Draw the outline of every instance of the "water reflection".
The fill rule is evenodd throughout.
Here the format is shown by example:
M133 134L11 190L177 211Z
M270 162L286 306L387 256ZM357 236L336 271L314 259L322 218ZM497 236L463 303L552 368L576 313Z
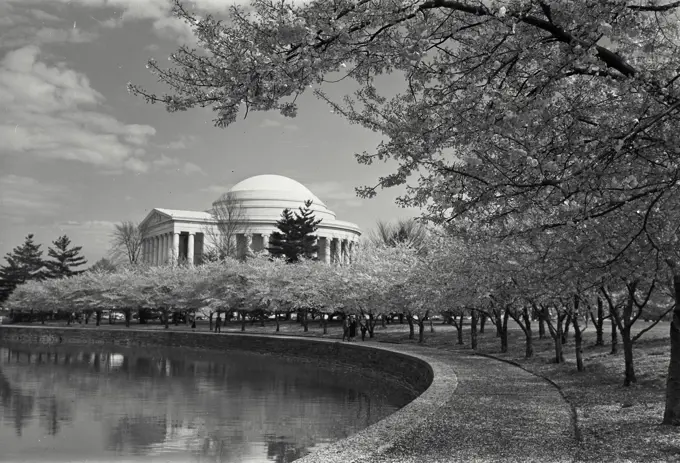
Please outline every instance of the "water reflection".
M0 441L2 445L0 461L119 461L291 462L317 447L347 436L389 414L408 401L409 397L392 390L386 390L383 384L351 374L323 369L314 364L304 364L285 361L280 358L233 352L216 353L190 352L169 349L136 351L123 349L112 350L72 347L17 346L0 346Z

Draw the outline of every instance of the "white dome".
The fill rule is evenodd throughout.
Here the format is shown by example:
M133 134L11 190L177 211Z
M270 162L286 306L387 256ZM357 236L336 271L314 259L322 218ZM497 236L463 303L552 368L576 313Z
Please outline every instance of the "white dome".
M268 191L285 192L290 194L295 197L306 197L312 200L316 204L323 204L311 191L302 184L294 180L284 176L278 175L267 174L263 175L259 175L248 178L236 184L229 190L230 192L245 191Z
M314 213L316 218L327 222L335 221L335 215L321 200L302 184L285 176L267 174L269 175L259 175L248 178L234 185L229 191L230 199L239 201L247 217L251 220L276 222L280 218L282 210L287 209L295 210L304 205L305 201L311 200L312 204L310 208ZM217 204L223 199L219 199L216 203Z

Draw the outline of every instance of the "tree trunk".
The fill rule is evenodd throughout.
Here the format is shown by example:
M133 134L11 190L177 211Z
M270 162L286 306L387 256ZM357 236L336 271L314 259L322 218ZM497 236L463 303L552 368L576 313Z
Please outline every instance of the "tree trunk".
M419 331L419 341L418 341L421 345L424 341L424 337L425 323L423 319L421 318L420 317L418 321Z
M544 339L545 337L545 321L542 319L544 318L539 318L538 322L539 324L539 339Z
M604 345L603 335L604 323L604 315L603 304L602 300L598 296L597 307L597 314L595 326L596 330L596 341L595 345L600 346Z
M164 309L164 329L169 329L170 315L168 311L168 309Z
M578 323L578 316L575 315L572 319L572 322L574 329L575 350L577 367L577 371L581 372L585 371L582 355L583 354L582 343L582 333L580 327Z
M430 333L434 333L435 332L432 319L431 317L429 320L430 329Z
M508 350L508 335L507 326L509 314L508 308L504 312L502 319L502 323L499 318L498 320L500 323L498 323L498 327L500 327L501 347L501 352L505 354Z
M96 313L96 326L100 326L101 322L101 318L102 314L101 310L97 310Z
M210 312L209 317L209 331L212 332L213 330L213 320L214 312Z
M464 345L463 336L463 322L464 314L460 313L460 320L457 324L456 322L457 336L457 344L460 345Z
M623 344L624 352L625 369L624 386L629 386L632 384L637 382L635 374L634 366L633 347L633 343L631 339L630 330L630 326L624 328L621 334Z
M327 331L327 324L328 326L326 314L321 314L321 317L323 329L323 333L325 336L328 332Z
M528 309L525 307L523 310L522 314L524 321L524 325L523 329L525 336L525 358L529 358L533 357L533 336L531 324L531 318Z
M276 332L279 332L280 330L279 312L275 312L276 330Z
M414 326L413 319L411 316L407 316L407 321L409 325L409 339L414 339L414 334L415 336L414 330Z
M494 318L496 330L496 337L500 337L502 338L503 333L503 329L502 325L503 315L502 315L500 310L494 310ZM500 343L503 343L502 339Z
M611 352L610 352L612 355L617 353L618 351L617 346L618 348L618 336L617 331L616 318L614 314L610 312L611 322Z
M373 314L369 314L368 325L369 338L371 339L374 338L374 333L376 322L375 318Z
M477 315L476 310L472 310L471 313L471 323L470 327L471 331L471 347L473 350L477 349Z
M384 330L386 327L386 318L383 314L381 317L381 325Z
M129 328L130 326L131 314L131 310L129 309L124 309L124 314L126 326L127 327Z
M303 311L302 320L304 331L304 332L308 332L308 312L306 309Z
M565 362L564 356L562 348L562 324L558 314L558 323L556 323L556 332L554 337L555 351L555 362L560 364Z
M557 313L557 319L555 325L553 325L550 317L550 313L547 306L543 306L541 310L541 315L545 322L549 330L551 336L554 342L555 354L555 363L564 363L564 357L562 347L562 322L563 316L560 315L559 310Z
M566 319L564 323L564 328L562 332L562 344L566 344L566 343L568 339L569 328L571 324L572 318L572 314L568 313L566 317Z
M674 274L673 277L675 305L672 315L670 330L670 342L671 346L666 388L666 396L665 409L662 424L680 426L680 274Z
M487 318L487 315L484 313L482 313L480 319L480 327L479 332L480 334L484 334L485 326Z
M399 322L401 324L405 323L404 322L404 315L405 314L402 313L398 314Z
M246 321L245 312L241 311L242 312L239 312L241 319L241 332L245 332L246 328Z

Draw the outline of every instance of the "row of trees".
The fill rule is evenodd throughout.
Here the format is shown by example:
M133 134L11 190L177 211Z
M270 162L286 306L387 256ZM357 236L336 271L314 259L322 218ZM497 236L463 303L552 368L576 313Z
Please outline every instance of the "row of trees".
M93 271L62 280L34 282L21 286L9 302L16 312L27 311L50 316L58 311L96 315L98 325L103 311L118 311L124 314L128 325L137 311L140 323L145 323L151 313L160 314L167 328L171 319L189 319L188 314L200 314L211 320L216 313L237 314L245 331L246 319L265 321L269 315L297 312L306 331L309 317L319 318L324 327L332 316L353 314L364 318L370 338L374 336L376 325L397 316L407 321L413 338L417 326L420 343L424 340L426 323L434 315L441 315L456 328L459 344L464 343L463 322L470 327L470 345L476 350L478 331L487 319L495 326L503 353L508 350L508 321L513 319L525 335L526 357L533 356L533 323L538 323L540 337L549 336L554 340L556 362L564 362L563 345L570 328L574 333L578 371L586 370L581 356L583 328L592 323L596 330L598 343L603 343L605 320L610 319L615 333L621 335L625 355L624 384L636 382L633 353L634 343L672 309L672 295L662 273L629 281L607 272L589 274L592 280L564 278L567 267L543 253L499 242L474 245L467 240L434 230L417 248L408 240L366 245L352 265L329 266L304 258L289 266L285 258L271 258L265 252L244 261L231 258L197 267L166 266L156 267L134 266L118 272ZM650 324L639 330L633 326L641 319L650 320Z

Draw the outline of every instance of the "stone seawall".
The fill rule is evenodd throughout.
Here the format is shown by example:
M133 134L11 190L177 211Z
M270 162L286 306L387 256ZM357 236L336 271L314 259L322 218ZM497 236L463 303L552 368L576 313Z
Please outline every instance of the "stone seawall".
M58 328L37 326L35 327L2 325L0 329L0 343L37 344L48 346L63 345L123 346L128 348L165 347L220 351L240 350L269 355L279 355L304 361L350 369L358 373L372 376L379 375L414 398L428 388L433 378L433 371L428 363L415 357L383 349L333 341L285 336L274 336L250 334L225 333L221 334L171 331L86 329L62 327Z

